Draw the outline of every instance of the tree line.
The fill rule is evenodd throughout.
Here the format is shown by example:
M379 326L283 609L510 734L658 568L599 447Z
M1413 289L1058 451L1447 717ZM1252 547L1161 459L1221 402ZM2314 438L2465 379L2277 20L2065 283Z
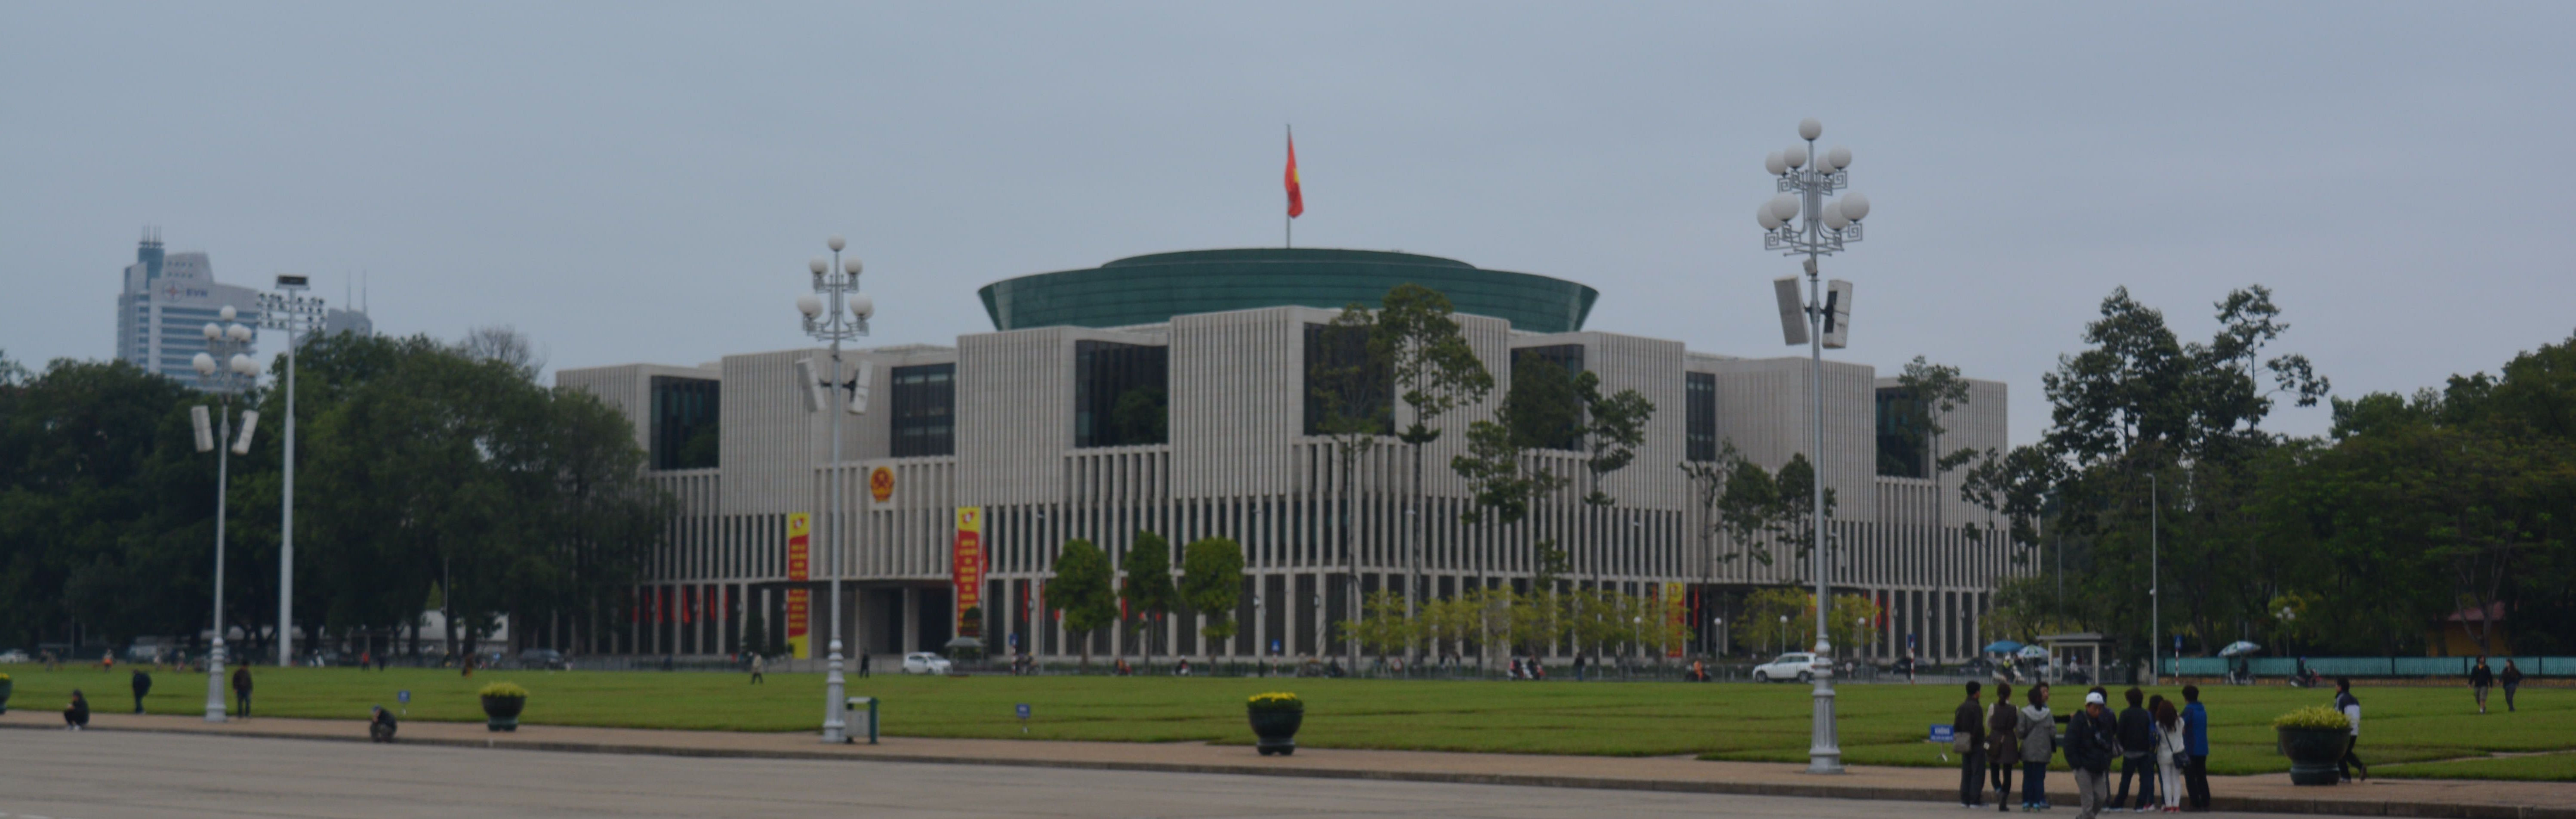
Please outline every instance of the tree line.
M465 631L488 635L506 613L517 630L556 628L576 639L604 631L665 522L669 501L642 477L643 454L627 417L587 393L537 384L537 364L523 336L487 327L462 342L340 334L309 338L297 355L298 445L294 625L308 635L358 636L384 652L397 634L417 640L422 611L432 603L447 615L449 646ZM189 407L217 403L188 385L123 361L56 360L36 373L0 355L0 642L125 642L142 635L194 638L211 625L216 469L213 455L195 452ZM253 447L230 464L223 627L249 636L245 656L255 656L275 637L281 526L283 382L273 379L234 402L262 413Z
M1974 453L1962 494L1988 515L1966 525L1971 534L2008 539L2034 571L1999 589L1995 624L2010 637L2059 630L2105 632L2131 658L2171 652L2206 653L2244 639L2279 653L2400 655L2448 652L2438 630L2459 614L2477 651L2502 651L2505 628L2517 653L2576 651L2576 418L2576 337L2517 355L2496 374L2455 375L2440 387L2339 399L2305 356L2271 351L2289 329L2268 288L2233 291L2213 305L2220 329L2207 341L2182 342L2157 311L2117 289L2085 329L2083 350L2063 356L2044 380L2052 421L2041 441L2005 452ZM2323 436L2290 436L2261 426L2282 401L2332 407L2332 429ZM2148 591L2161 574L2161 630Z

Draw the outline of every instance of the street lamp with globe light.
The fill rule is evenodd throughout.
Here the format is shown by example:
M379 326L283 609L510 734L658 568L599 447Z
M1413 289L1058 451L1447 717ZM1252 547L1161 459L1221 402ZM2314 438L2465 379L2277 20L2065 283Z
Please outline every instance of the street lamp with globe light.
M1800 305L1795 276L1774 280L1787 344L1807 344L1812 352L1809 387L1813 452L1813 570L1815 586L1817 627L1809 773L1842 773L1843 766L1834 723L1835 710L1830 661L1832 647L1825 628L1830 607L1826 536L1821 348L1843 348L1847 330L1850 284L1837 279L1829 286L1819 279L1819 259L1862 239L1862 221L1871 209L1867 197L1851 192L1829 202L1826 197L1847 187L1851 152L1841 146L1819 153L1815 144L1821 133L1821 124L1811 117L1798 123L1800 144L1767 156L1764 165L1775 178L1776 195L1758 208L1756 221L1764 230L1764 249L1806 256L1807 297Z
M849 411L854 414L865 412L870 371L864 363L846 383L842 374L841 343L868 335L873 300L858 288L862 265L858 258L841 259L847 241L837 234L826 241L833 259L813 258L809 263L813 293L799 295L795 300L806 334L830 344L830 362L827 380L812 381L810 366L800 369L808 383L799 386L810 396L827 388L835 398L830 402L807 401L809 411L829 412L830 459L826 470L825 547L831 557L829 584L831 626L826 683L826 708L821 740L825 744L847 744L843 642L841 638L841 582L845 567L847 526L841 515L842 494L839 490L842 454L838 394L845 389L850 392Z
M226 305L217 313L221 323L207 323L203 329L206 351L194 354L191 363L198 376L201 390L218 396L222 408L212 417L204 405L190 408L198 452L213 450L218 453L218 484L215 530L214 587L212 617L212 638L208 655L205 721L218 724L228 720L223 697L226 625L224 619L225 549L229 454L247 454L258 417L256 410L242 410L242 431L236 441L232 433L232 400L255 384L263 367L247 353L255 334L250 327L236 323L237 309Z

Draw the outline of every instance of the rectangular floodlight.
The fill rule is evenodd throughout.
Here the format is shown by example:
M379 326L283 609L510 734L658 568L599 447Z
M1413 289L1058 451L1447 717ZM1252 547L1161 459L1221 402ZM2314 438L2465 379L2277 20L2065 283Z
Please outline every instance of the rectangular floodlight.
M863 359L857 364L852 384L852 399L848 406L848 412L853 415L865 415L870 397L873 365Z
M800 384L805 410L810 413L823 411L831 403L825 394L825 388L816 372L811 358L795 360L795 374Z
M207 407L200 405L190 407L190 416L193 423L196 451L201 452L211 452L215 446L210 414Z
M237 440L233 443L231 450L234 454L247 455L253 438L253 433L259 418L259 413L254 410L244 410L242 414L242 426Z
M1779 307L1785 344L1793 346L1807 344L1809 325L1800 293L1797 278L1793 276L1774 279L1775 291Z
M1853 295L1853 286L1851 282L1842 280L1829 280L1827 286L1822 346L1831 349L1845 349L1848 336L1850 311Z

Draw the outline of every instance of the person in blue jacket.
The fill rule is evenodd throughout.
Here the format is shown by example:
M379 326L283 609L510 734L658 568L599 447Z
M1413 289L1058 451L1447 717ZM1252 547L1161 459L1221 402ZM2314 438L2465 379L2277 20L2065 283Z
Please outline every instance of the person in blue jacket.
M2187 796L2184 809L2195 812L2209 811L2210 799L2206 768L2209 754L2208 735L2208 714L2199 699L2200 692L2196 685L2186 685L2182 693L2187 703L2182 712L2185 731L2185 749L2190 761L2183 771Z

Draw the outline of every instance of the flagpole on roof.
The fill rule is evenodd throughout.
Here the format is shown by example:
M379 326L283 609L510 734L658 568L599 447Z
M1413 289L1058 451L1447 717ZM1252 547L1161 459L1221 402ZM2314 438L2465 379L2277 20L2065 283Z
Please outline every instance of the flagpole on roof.
M1283 249L1293 249L1293 219L1295 215L1291 212L1283 211ZM1294 171L1293 138L1293 125L1286 125L1287 144L1290 155L1290 172L1293 177Z

